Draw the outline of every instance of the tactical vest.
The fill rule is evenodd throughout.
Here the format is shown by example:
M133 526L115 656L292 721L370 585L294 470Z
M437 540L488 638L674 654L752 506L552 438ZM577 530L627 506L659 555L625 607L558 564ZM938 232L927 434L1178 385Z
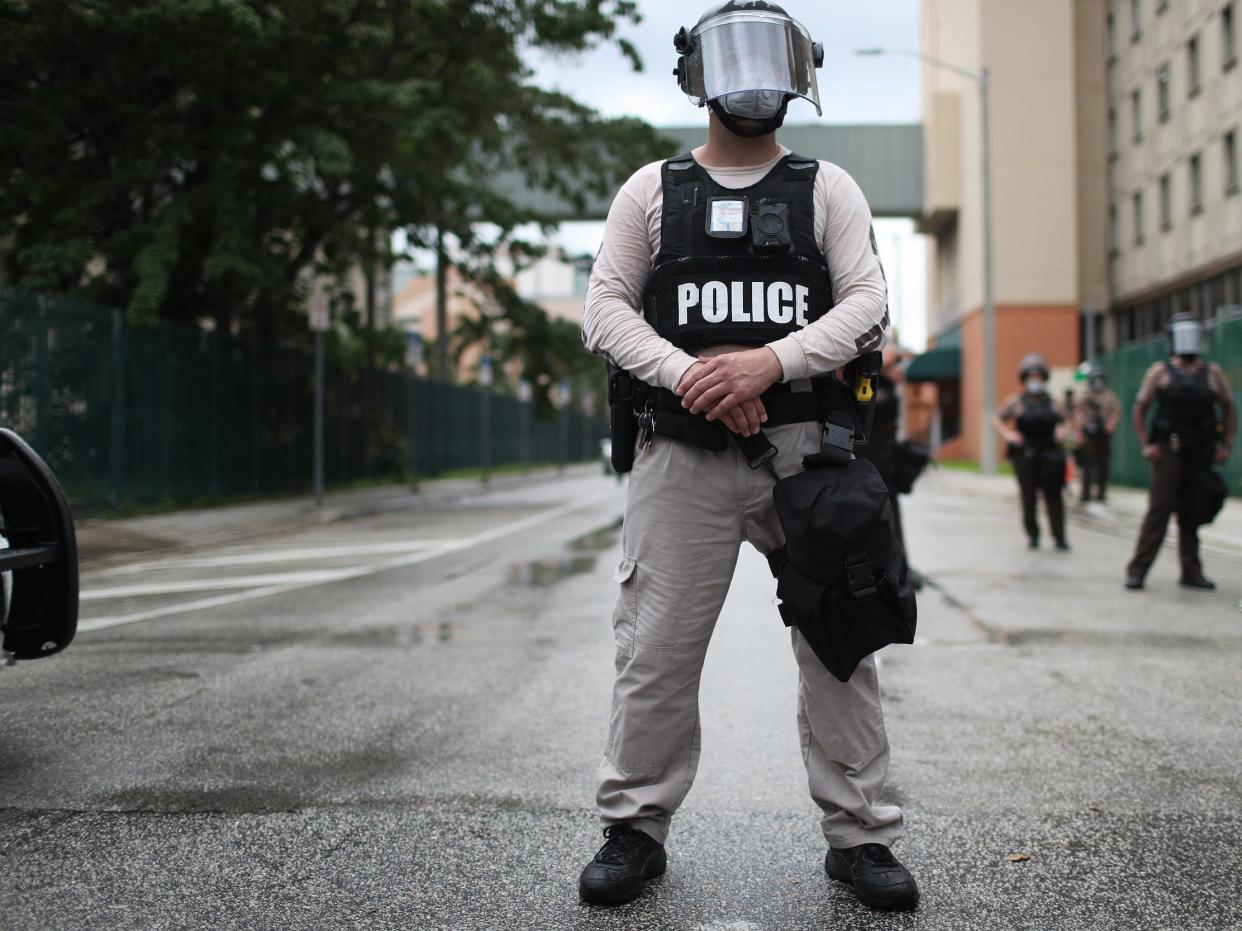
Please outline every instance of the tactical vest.
M1089 394L1083 400L1085 426L1089 432L1100 432L1105 423L1103 401Z
M1017 427L1027 445L1045 445L1053 443L1056 427L1062 418L1055 408L1049 395L1045 393L1037 396L1025 395L1020 400L1021 408L1016 420Z
M1156 410L1151 439L1156 442L1168 442L1175 433L1183 445L1191 447L1207 447L1215 443L1217 422L1216 409L1217 399L1210 386L1209 367L1205 364L1196 372L1187 372L1167 361L1164 366L1169 377L1168 384L1158 390Z
M834 305L827 261L815 238L814 186L819 162L790 154L781 159L760 182L745 188L724 188L689 154L666 161L662 168L663 202L661 245L644 296L645 317L659 334L687 352L718 344L763 345L779 339L822 317Z

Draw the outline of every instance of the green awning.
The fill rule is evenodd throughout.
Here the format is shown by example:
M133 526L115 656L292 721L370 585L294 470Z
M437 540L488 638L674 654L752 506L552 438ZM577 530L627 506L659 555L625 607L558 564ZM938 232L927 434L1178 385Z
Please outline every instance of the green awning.
M918 382L960 379L961 365L961 351L959 346L942 346L927 351L915 357L908 366L905 375L907 381Z

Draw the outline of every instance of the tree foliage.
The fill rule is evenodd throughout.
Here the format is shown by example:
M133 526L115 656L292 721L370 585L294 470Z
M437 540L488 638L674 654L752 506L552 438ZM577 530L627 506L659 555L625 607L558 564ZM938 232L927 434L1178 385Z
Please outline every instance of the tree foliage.
M477 257L492 248L475 237L476 224L488 223L505 234L532 218L490 180L503 170L572 198L607 189L634 166L661 153L655 132L633 120L607 120L567 96L536 87L521 55L528 49L577 51L603 41L614 41L639 65L617 28L638 15L628 0L0 0L0 234L0 281L126 307L132 320L214 318L225 332L252 333L271 343L288 333L303 299L301 275L312 264L337 272L351 266L373 268L393 261L388 231L406 227L414 244L436 227L448 229Z

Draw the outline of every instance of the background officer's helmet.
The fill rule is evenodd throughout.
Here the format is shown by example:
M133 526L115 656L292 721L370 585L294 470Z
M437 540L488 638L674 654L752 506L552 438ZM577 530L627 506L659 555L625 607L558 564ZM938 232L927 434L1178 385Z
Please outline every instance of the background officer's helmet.
M1037 373L1046 381L1051 374L1046 360L1040 353L1029 353L1020 360L1018 376L1020 380L1025 380L1028 374Z
M1198 356L1204 353L1205 345L1205 337L1203 323L1191 313L1178 313L1171 318L1167 332L1167 338L1170 354L1182 356Z

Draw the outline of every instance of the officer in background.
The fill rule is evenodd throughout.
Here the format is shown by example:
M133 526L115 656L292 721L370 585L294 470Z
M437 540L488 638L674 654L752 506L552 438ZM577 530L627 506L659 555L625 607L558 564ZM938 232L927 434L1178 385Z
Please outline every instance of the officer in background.
M1170 359L1152 365L1142 382L1132 414L1135 432L1145 457L1151 464L1149 503L1132 559L1127 568L1125 588L1140 590L1161 546L1171 513L1178 512L1180 584L1190 589L1213 590L1216 585L1202 575L1196 521L1186 504L1188 492L1203 471L1228 459L1237 422L1228 381L1218 364L1204 361L1205 335L1202 323L1192 314L1176 314L1168 327ZM1154 404L1155 412L1149 433L1146 417Z
M1106 500L1111 454L1111 441L1120 419L1120 404L1116 395L1107 385L1104 370L1095 364L1089 368L1087 387L1082 397L1073 407L1075 432L1081 455L1080 467L1082 472L1081 502L1089 502L1095 489L1095 500L1102 502Z
M883 366L876 382L873 418L867 444L859 450L859 455L871 461L882 478L889 491L897 537L903 553L907 551L902 525L897 484L896 463L901 405L900 386L904 379L903 364L908 354L894 343L883 349Z
M708 143L688 154L637 170L613 200L589 285L583 323L584 345L650 387L650 401L642 413L628 491L613 624L617 648L610 728L596 794L606 842L580 874L579 893L588 904L616 905L638 897L647 881L664 873L670 821L692 785L700 754L698 692L702 663L744 540L767 555L784 544L772 496L774 476L753 464L740 447L761 430L778 451L770 463L780 477L797 473L804 456L820 452L823 435L813 381L884 345L889 327L884 282L865 198L855 182L834 164L795 156L774 138L791 100L801 96L819 109L816 75L823 53L804 28L773 3L736 0L715 7L675 38L680 89L709 111ZM798 723L811 796L821 809L827 871L873 908L914 908L919 896L914 879L888 850L901 831L902 811L880 800L889 760L875 657L866 657L845 684L832 677L794 627L791 638L800 676Z
M1023 357L1018 370L1023 389L1006 399L993 417L993 425L1008 445L1008 451L1018 483L1022 505L1023 521L1031 549L1038 549L1040 534L1036 513L1037 496L1042 491L1048 514L1048 519L1057 550L1068 551L1062 490L1065 482L1066 458L1060 444L1064 416L1048 391L1049 368L1044 358L1035 352Z

